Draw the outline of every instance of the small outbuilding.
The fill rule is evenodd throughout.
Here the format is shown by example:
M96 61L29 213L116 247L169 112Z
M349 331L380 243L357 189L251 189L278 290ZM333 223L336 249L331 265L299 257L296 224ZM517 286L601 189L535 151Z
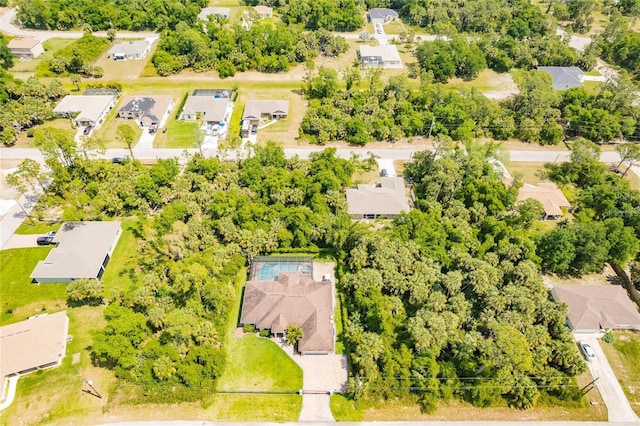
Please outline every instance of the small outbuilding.
M121 235L121 229L120 222L115 221L111 222L89 221L85 222L65 222L55 236L53 242L57 246L51 250L45 260L39 261L31 274L31 278L39 283L68 283L77 279L88 278L97 279L101 278L110 260L117 243Z
M581 333L605 332L612 329L635 330L640 330L640 314L636 306L631 300L623 287L616 285L555 285L551 291L554 300L565 303L568 307L567 325L574 332Z
M399 177L382 177L379 183L374 185L366 184L361 184L356 188L351 188L346 190L346 195L348 207L348 213L354 220L385 218L392 218L398 215L402 212L407 212L410 210L403 178Z
M403 68L402 61L395 45L381 45L375 46L363 45L359 47L358 53L358 57L361 67L374 67L394 69L399 69Z
M22 375L45 368L60 366L65 354L68 335L69 321L65 310L57 313L40 315L35 316L23 321L0 327L0 378L2 378L2 388L0 392L0 401L4 401L7 397L6 393L9 388L7 381L10 378Z
M543 66L538 66L537 70L546 72L552 77L552 88L555 90L567 90L576 87L581 87L584 81L585 73L577 67L565 67Z
M110 110L115 106L117 98L117 91L116 93L101 95L68 95L63 98L53 110L53 112L59 115L72 118L76 126L91 126L97 129L103 123Z
M36 58L45 52L41 42L34 38L14 38L8 42L7 46L11 53L17 58L25 60L30 60Z
M542 204L544 210L543 219L556 220L561 218L564 214L562 208L570 208L571 206L569 202L561 190L557 186L556 184L549 182L541 183L537 186L526 184L519 190L517 202L521 202L527 199L534 199L538 201Z
M145 59L151 48L152 40L147 39L141 40L129 42L123 42L117 43L109 50L108 57L117 60L134 60Z

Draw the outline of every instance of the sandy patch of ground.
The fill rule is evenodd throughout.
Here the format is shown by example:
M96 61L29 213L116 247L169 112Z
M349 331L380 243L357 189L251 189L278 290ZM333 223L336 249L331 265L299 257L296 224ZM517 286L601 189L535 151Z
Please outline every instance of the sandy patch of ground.
M482 91L485 96L490 99L499 100L505 99L519 93L517 86L514 81L512 75L509 73L503 73L499 74L496 74L495 78L490 81L495 88L490 90Z

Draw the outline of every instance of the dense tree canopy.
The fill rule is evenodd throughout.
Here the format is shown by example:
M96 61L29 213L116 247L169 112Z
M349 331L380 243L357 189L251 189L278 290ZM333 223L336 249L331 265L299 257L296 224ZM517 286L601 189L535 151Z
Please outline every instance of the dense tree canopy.
M209 3L205 0L144 0L133 3L110 0L98 2L91 1L65 0L52 2L41 0L20 0L15 2L18 7L18 17L23 25L29 28L59 30L68 30L87 25L94 31L105 30L112 28L137 31L144 30L162 30L175 27L179 22L195 23L200 9Z

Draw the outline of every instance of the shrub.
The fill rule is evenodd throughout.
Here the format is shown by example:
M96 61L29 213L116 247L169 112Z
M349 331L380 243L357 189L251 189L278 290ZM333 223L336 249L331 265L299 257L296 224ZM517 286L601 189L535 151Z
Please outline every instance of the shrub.
M245 324L243 327L243 331L246 333L253 333L257 330L256 329L255 325L251 324Z
M270 330L266 329L264 329L260 331L260 336L263 337L270 337Z
M614 337L612 333L610 332L606 332L608 333L605 333L602 339L603 341L607 343L611 343L614 341Z

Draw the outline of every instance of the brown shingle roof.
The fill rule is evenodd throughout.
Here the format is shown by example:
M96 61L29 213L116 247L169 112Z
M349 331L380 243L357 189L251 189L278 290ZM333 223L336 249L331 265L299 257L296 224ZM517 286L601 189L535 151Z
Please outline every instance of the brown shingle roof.
M272 333L283 333L288 324L296 324L304 330L304 336L298 344L298 349L302 352L334 352L334 331L332 322L333 306L333 291L331 282L317 282L307 277L301 277L299 272L281 272L274 281L247 281L245 289L241 318L241 324L253 324L262 329L271 329Z
M563 214L561 207L570 207L570 204L560 189L553 183L547 182L545 183L541 183L537 186L526 184L520 189L518 196L518 201L523 201L527 199L534 199L540 201L543 206L546 215L551 216L562 216Z
M634 304L628 296L625 289L620 286L608 285L557 285L552 289L556 299L567 304L569 309L569 320L573 329L580 330L591 330L629 328L640 329L640 314Z

